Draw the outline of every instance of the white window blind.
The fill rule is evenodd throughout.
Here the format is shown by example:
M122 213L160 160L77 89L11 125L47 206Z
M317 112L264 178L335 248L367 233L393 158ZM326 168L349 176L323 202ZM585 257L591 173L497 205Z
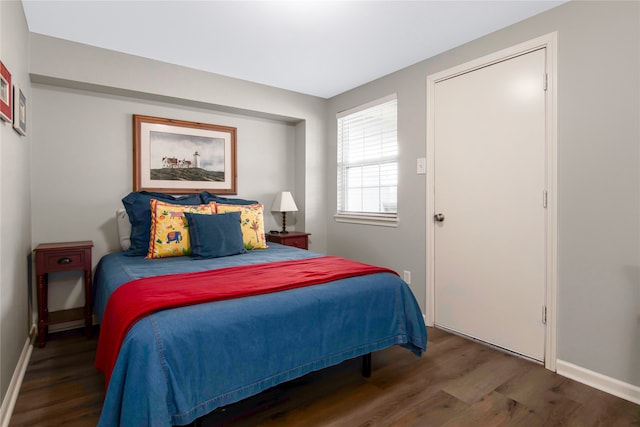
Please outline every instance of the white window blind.
M393 95L337 115L338 146L337 161L337 213L336 218L348 216L365 220L361 222L381 220L394 221L397 217L397 182L398 172L397 115L397 98Z

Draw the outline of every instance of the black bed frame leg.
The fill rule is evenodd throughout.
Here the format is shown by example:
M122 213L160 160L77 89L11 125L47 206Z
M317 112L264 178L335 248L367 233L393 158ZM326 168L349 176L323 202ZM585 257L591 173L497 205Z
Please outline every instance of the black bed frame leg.
M371 353L369 353L362 356L362 376L366 378L372 377L371 376L372 362Z

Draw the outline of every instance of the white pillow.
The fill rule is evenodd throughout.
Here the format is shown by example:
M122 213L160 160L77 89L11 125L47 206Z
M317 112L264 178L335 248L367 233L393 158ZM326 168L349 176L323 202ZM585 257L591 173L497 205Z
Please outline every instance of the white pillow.
M122 250L125 251L129 249L130 245L131 226L127 212L124 208L116 209L116 221L119 240L120 245Z

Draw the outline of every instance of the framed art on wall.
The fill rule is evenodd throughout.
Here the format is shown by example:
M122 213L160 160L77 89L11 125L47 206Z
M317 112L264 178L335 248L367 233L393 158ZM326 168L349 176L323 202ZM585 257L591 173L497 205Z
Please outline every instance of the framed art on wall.
M134 166L133 175L133 191L143 190L164 192L174 194L198 193L205 190L217 194L237 195L236 136L236 128L216 125L138 115L133 115Z
M0 118L10 123L12 119L12 93L11 74L0 60Z
M26 97L23 92L18 85L14 85L13 102L13 127L18 133L22 135L26 135L27 129L27 120L26 101Z

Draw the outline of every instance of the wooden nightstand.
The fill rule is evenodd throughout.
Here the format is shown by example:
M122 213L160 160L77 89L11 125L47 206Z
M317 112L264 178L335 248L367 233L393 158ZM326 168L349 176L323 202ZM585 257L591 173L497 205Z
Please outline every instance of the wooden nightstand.
M302 249L308 249L308 238L311 234L309 233L292 231L284 234L271 232L267 233L266 236L267 241L277 243L288 246L296 247Z
M38 347L44 347L46 340L46 336L49 325L83 319L85 320L85 335L90 339L92 332L91 275L93 241L79 241L77 242L49 243L38 245L35 249L38 307ZM84 270L85 306L66 310L61 310L49 313L48 308L48 273L65 271Z

